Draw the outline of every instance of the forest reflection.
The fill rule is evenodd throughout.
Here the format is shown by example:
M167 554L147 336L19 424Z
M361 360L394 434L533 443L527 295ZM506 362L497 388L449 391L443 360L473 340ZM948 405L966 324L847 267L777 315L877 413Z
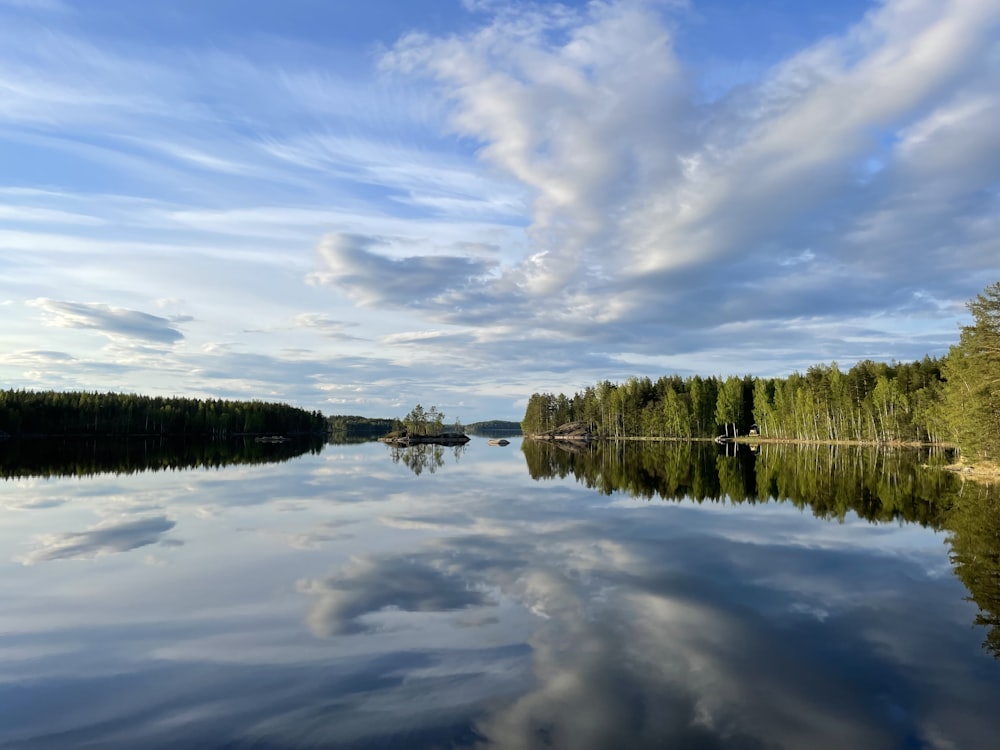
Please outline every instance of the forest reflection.
M844 519L850 511L869 521L905 520L941 529L949 502L941 502L956 491L960 482L950 473L928 467L928 462L944 463L945 456L917 450L889 450L843 445L765 445L754 451L744 445L719 446L710 442L599 441L590 444L525 440L522 446L532 478L573 476L586 486L606 494L619 490L644 499L746 502L788 501L825 519Z
M261 464L287 461L306 453L320 453L324 444L324 438L305 436L283 442L258 442L252 437L223 439L147 438L45 438L1 441L0 446L0 477L5 480L26 477L82 477L103 474L131 474L150 471L178 470L196 468L218 468L235 464Z
M454 462L458 462L465 452L467 445L459 445L447 446L426 443L407 446L389 445L393 463L402 463L418 476L425 472L432 474L445 465L445 456L451 453Z
M787 502L822 519L843 521L851 513L872 523L907 522L945 531L954 572L970 592L970 599L980 608L975 623L988 629L983 646L1000 659L1000 493L994 486L967 482L941 468L949 459L940 449L889 449L849 445L798 445L766 444L752 449L745 445L718 446L710 442L599 441L590 443L523 441L522 448L531 477L536 480L573 476L577 481L604 494L620 491L648 500L745 503Z

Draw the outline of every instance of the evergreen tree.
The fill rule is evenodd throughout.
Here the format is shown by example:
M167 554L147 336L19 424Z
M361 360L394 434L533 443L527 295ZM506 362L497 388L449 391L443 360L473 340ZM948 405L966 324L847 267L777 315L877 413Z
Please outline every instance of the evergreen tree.
M945 416L952 429L952 435L967 459L997 461L1000 457L1000 281L988 287L967 305L974 319L973 325L963 327L958 344L950 350L943 369L945 380Z

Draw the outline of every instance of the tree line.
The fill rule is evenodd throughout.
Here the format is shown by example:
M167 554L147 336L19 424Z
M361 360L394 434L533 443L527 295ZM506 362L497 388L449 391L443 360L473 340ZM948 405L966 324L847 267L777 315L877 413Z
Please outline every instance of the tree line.
M766 437L820 441L936 441L942 437L943 422L938 409L943 385L940 360L928 357L913 363L879 363L863 360L844 373L836 364L811 366L804 375L796 372L786 378L672 376L664 376L654 381L647 377L631 377L623 383L601 382L571 396L535 393L530 397L522 425L524 432L541 434L569 421L585 421L594 433L609 437L711 438L721 434L732 436L747 435L753 430Z
M606 437L708 438L723 434L734 436L754 433L771 438L815 441L902 442L955 442L970 459L1000 459L1000 281L969 302L974 324L962 328L960 339L944 358L925 357L912 363L860 361L845 372L835 363L811 366L804 375L796 371L786 378L665 376L654 381L647 377L633 377L620 384L605 380L574 394L534 393L529 399L521 426L525 434L544 433L572 420L586 423L594 434Z
M117 393L2 390L0 394L0 432L15 436L129 436L147 435L201 436L222 438L234 435L291 434L323 433L327 432L327 423L320 411L308 411L282 403L172 397L156 397Z
M505 420L494 420L474 422L465 426L466 432L474 434L480 434L492 436L494 434L521 434L521 426L520 422Z
M348 437L356 437L377 438L385 436L394 430L401 429L402 425L400 420L393 418L375 418L352 415L333 415L326 418L331 433Z

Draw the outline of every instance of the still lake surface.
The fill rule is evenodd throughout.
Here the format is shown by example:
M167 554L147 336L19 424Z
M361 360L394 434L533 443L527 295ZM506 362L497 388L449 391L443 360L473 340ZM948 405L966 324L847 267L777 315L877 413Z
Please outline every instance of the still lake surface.
M733 456L710 444L602 445L589 451L514 441L502 449L476 437L466 448L399 451L378 443L303 447L249 445L243 450L134 443L110 446L0 443L0 747L5 748L623 748L996 748L1000 734L1000 663L996 658L1000 522L995 494L924 465L939 459L915 452L771 446Z

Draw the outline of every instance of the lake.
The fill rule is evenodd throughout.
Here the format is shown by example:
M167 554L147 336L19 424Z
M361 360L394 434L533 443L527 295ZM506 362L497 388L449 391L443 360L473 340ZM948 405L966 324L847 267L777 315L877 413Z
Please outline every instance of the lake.
M822 446L732 451L710 444L603 444L592 448L520 443L498 448L476 437L466 448L399 450L381 444L200 446L133 443L0 443L0 550L0 747L5 748L649 748L994 748L1000 733L1000 569L1000 515L996 493L934 468L944 457L924 453Z

